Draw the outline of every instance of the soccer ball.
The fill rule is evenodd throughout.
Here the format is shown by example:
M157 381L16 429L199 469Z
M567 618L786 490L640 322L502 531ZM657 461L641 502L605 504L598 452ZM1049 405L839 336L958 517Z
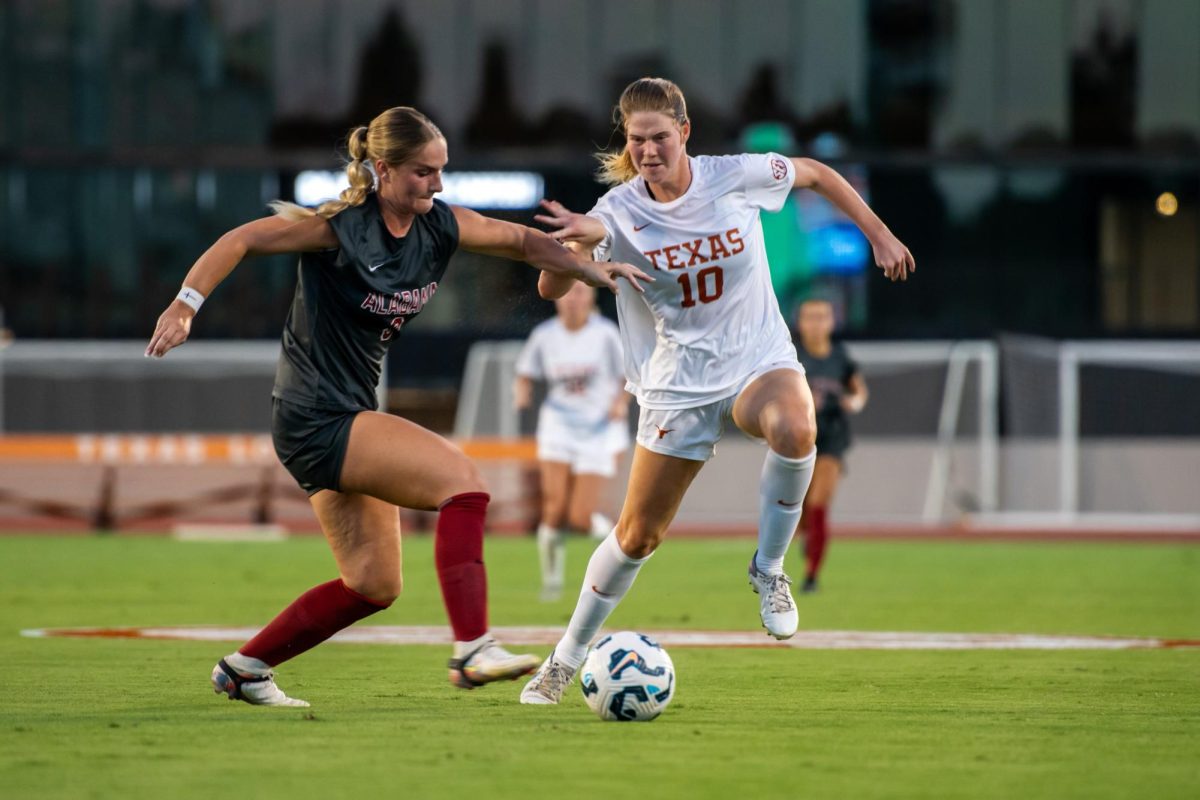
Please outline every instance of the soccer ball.
M675 694L675 671L668 653L647 635L627 631L612 634L601 639L589 653L582 669L581 686L587 705L602 719L609 721L649 721L661 715Z

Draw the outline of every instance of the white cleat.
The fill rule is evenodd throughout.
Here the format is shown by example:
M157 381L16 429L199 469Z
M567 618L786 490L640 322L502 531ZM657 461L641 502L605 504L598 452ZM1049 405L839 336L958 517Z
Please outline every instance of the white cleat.
M535 675L525 686L520 696L520 703L525 704L543 705L559 703L566 688L571 682L577 670L557 660L553 651L542 664Z
M749 581L752 588L760 597L760 615L763 626L772 637L781 640L791 638L798 631L798 612L789 587L792 581L786 574L767 575L759 572L756 565L756 559L752 557L749 567Z
M237 672L223 659L213 668L211 680L215 693L227 695L230 700L240 700L252 705L296 707L310 707L309 703L303 700L289 697L275 685L273 672L269 671L264 674L245 674Z
M505 650L493 639L489 638L482 645L463 657L451 658L448 663L450 683L460 688L471 689L500 680L514 680L535 670L538 665L537 657L531 654L512 654Z

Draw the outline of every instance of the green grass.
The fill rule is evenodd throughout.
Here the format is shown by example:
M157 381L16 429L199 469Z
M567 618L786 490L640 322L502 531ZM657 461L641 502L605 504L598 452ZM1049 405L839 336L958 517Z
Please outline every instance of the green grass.
M213 697L206 673L228 646L203 643L20 638L22 628L78 625L261 624L302 590L333 575L328 549L315 538L276 544L183 544L160 538L0 537L0 661L6 677L0 699L0 797L464 797L608 796L641 792L670 797L719 798L765 793L805 797L1193 797L1200 793L1200 651L917 652L673 649L680 692L667 714L649 725L604 724L591 715L575 689L561 708L528 708L515 703L520 683L459 692L445 683L445 648L326 645L282 667L281 686L313 702L312 711L252 708ZM803 626L820 629L1103 634L1200 638L1200 546L837 542L821 594L800 599ZM665 543L609 625L615 628L758 629L756 604L742 577L751 542L679 540ZM490 539L488 549L494 624L564 624L573 603L539 604L534 550L530 540ZM403 598L370 624L444 623L427 537L408 537ZM569 578L578 582L591 545L579 540L570 547Z

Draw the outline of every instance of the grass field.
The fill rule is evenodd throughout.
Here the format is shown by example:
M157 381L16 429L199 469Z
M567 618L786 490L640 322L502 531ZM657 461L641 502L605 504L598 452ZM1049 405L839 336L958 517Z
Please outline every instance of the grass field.
M328 644L281 668L280 685L313 703L312 710L254 708L214 697L206 681L214 660L234 647L212 643L22 638L19 629L52 626L262 624L303 589L334 575L325 544L309 537L280 544L187 544L154 537L63 538L0 537L0 658L5 678L0 701L0 797L514 797L630 795L718 798L766 793L803 797L1200 797L1200 650L1058 651L830 651L674 648L679 693L666 715L647 725L605 724L591 715L574 686L560 708L521 707L518 682L462 693L445 682L446 648ZM1200 639L1200 547L1184 545L891 542L837 542L822 593L800 599L801 627L813 629L1098 634ZM751 541L682 540L663 545L609 625L613 628L758 629L756 600L743 579ZM574 600L540 604L532 540L490 539L487 549L494 624L564 625ZM395 606L368 621L376 625L443 624L428 536L407 539L405 592ZM568 576L577 582L592 544L573 541Z

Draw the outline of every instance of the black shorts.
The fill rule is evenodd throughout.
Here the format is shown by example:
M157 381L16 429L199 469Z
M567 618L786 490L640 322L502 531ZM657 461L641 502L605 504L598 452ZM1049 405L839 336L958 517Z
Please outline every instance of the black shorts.
M340 490L340 475L348 446L352 422L359 411L329 410L312 408L273 397L272 420L272 438L277 455L285 467L302 488L310 496L323 489Z
M824 419L818 418L817 423L816 447L818 456L828 456L842 461L851 444L851 438L848 422L842 417L837 417L830 419Z

